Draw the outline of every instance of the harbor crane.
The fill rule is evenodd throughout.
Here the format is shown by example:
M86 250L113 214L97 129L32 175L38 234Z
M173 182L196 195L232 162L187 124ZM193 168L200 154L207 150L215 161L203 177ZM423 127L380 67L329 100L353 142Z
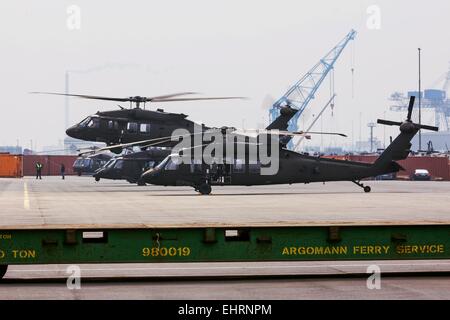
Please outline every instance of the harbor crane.
M294 132L298 131L298 120L301 115L312 99L314 99L316 92L328 74L333 68L335 63L350 40L354 39L356 35L356 31L352 29L344 38L323 57L299 80L291 87L287 91L284 95L275 102L270 109L269 114L270 121L272 121L279 116L281 108L287 105L294 109L298 110L290 122L288 130ZM288 145L289 150L295 149L293 142L291 140Z

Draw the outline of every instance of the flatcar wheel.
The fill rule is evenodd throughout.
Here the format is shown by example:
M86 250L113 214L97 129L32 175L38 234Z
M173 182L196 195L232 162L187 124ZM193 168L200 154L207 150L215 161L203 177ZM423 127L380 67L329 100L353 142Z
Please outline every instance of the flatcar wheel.
M364 186L364 192L369 193L371 191L371 187L369 186Z
M201 185L198 188L198 192L199 192L203 195L208 195L210 194L212 190L211 186L205 183Z
M8 268L8 265L0 265L0 278L1 280L6 273Z

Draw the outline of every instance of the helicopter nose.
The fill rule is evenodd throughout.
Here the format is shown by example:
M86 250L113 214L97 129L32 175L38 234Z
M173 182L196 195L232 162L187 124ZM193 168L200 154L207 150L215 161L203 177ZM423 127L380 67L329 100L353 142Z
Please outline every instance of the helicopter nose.
M66 131L66 134L71 137L73 138L77 138L78 134L78 128L77 130L76 126L71 126L73 127L69 127Z

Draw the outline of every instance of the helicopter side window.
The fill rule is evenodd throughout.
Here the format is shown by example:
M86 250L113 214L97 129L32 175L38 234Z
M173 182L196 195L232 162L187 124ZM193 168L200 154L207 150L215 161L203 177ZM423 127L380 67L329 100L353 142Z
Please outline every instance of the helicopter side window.
M240 159L235 159L234 170L232 170L236 173L245 173L245 165L244 160Z
M128 122L127 127L127 131L135 133L136 131L137 133L138 125L138 124L134 122Z
M140 124L140 132L143 133L149 133L150 131L150 124L145 123L141 123L143 124Z
M108 129L113 129L114 127L114 121L110 120L108 122Z

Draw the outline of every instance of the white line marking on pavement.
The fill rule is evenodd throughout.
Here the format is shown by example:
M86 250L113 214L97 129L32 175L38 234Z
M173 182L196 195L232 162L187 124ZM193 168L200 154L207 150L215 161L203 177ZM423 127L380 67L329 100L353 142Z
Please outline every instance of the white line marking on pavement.
M28 187L26 182L25 181L23 187L24 197L23 202L23 206L25 210L29 210L30 208L30 203L29 198Z

